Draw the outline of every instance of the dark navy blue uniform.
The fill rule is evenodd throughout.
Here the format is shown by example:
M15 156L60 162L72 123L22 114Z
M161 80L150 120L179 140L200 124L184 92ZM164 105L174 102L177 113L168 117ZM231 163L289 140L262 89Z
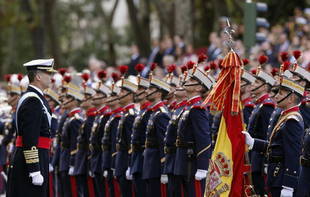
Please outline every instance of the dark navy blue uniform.
M61 177L60 182L62 189L60 190L64 193L62 193L62 196L67 196L71 195L71 191L70 176L68 175L69 169L70 167L74 166L75 162L75 158L77 150L77 137L81 126L83 121L83 119L80 114L81 112L80 108L75 108L68 113L68 117L65 122L61 137L60 161L59 168L60 175ZM72 188L75 189L77 188Z
M259 98L256 102L256 106L252 112L249 121L247 129L251 136L258 139L267 140L267 132L271 115L275 108L275 104L267 93ZM253 181L254 188L257 194L262 195L266 194L265 188L264 173L263 175L264 169L264 163L265 159L263 153L255 151L251 151L251 169Z
M310 96L308 91L306 91L305 94L304 98L303 98L301 103L300 106L300 112L303 118L304 122L304 128L306 129L310 128Z
M182 113L185 107L186 107L187 101L183 101L175 105L175 109L173 109L172 114L171 120L170 120L166 131L165 142L165 149L164 147L165 155L165 161L164 165L163 174L169 175L168 176L168 196L175 196L176 194L176 187L175 189L176 183L176 179L174 175L174 169L176 153L176 144L175 144L177 137L177 133L178 123L180 119Z
M194 175L198 169L203 170L208 170L209 160L211 157L211 135L209 121L209 114L205 107L201 107L201 97L198 96L188 100L187 106L182 114L180 121L179 120L176 144L177 148L176 153L176 157L174 169L174 173L178 178L177 187L177 191L180 192L182 187L184 192L184 196L196 196ZM199 193L204 193L205 184L205 180L200 181L201 185L201 192Z
M303 146L302 151L303 149L302 155L300 159L300 163L301 167L300 172L298 185L297 194L296 196L310 197L310 129L307 129L305 133L304 139L303 142Z
M150 102L145 102L140 108L139 115L135 118L132 135L131 142L132 153L131 156L131 163L130 165L131 169L131 173L133 176L133 181L137 197L142 197L146 196L146 185L144 180L142 180L143 162L143 153L145 146L146 133L147 123L152 112L149 108L151 104Z
M301 153L301 149L302 139L304 131L304 124L301 115L300 115L298 106L297 106L282 112L282 113L269 138L269 142L265 140L255 139L253 150L258 152L262 152L267 154L268 165L267 178L267 184L271 193L273 197L280 196L281 191L283 186L292 188L296 191L298 182L299 170L299 157Z
M242 101L243 105L243 120L246 125L247 126L249 122L250 117L255 106L254 102L253 102L251 97L250 97L246 99L245 99Z
M115 162L115 176L116 176L119 183L122 195L123 196L132 196L132 186L131 181L127 180L126 177L126 171L130 165L130 158L131 154L130 147L132 131L133 126L136 115L136 113L134 109L134 104L131 104L123 108L123 111L121 119L120 119L117 131L116 144L116 148L117 152Z
M90 149L89 164L90 162L89 170L92 177L93 175L93 181L94 185L95 195L100 197L105 196L105 190L104 183L102 166L101 165L102 161L102 157L101 140L103 138L105 126L110 117L110 115L108 111L102 111L100 116L97 116L94 122L90 138L90 146L89 144Z
M170 119L167 108L165 107L164 102L160 102L152 105L152 113L148 122L146 134L146 146L144 152L143 169L142 178L146 181L147 187L147 196L160 196L160 178L163 171L163 166L165 158L164 155L164 138L166 130L168 124Z
M25 94L29 95L33 93L33 96L28 97L21 103L16 115L17 128L17 135L16 146L10 166L8 184L7 196L48 196L48 170L49 160L50 124L51 111L48 104L41 91L40 93L38 89L30 85ZM39 187L32 184L31 178L29 177L29 173L37 172L39 170L44 178L43 185ZM48 143L44 142L48 141Z
M89 141L90 135L95 118L97 113L96 112L96 108L91 108L86 112L86 116L87 116L81 127L79 131L79 134L77 138L77 152L75 157L74 172L74 176L76 176L77 184L77 190L78 196L88 196L87 180L88 172L88 163L89 145Z

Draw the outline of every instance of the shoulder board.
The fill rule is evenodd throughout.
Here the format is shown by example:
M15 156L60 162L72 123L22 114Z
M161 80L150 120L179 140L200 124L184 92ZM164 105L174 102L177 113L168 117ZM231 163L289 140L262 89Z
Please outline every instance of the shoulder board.
M301 115L293 114L289 116L288 115L287 120L292 119L293 119L299 122L299 121L303 120L302 119Z
M164 107L160 107L160 112L164 113L168 113L168 110Z

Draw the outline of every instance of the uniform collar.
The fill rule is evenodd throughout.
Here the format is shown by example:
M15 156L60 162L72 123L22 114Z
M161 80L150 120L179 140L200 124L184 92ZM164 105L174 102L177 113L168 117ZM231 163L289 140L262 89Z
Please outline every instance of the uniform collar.
M136 106L134 105L136 104L132 103L130 104L129 104L123 108L124 113L125 112L128 112L129 110L134 108Z
M291 112L298 112L299 110L299 106L294 106L286 110L281 113L283 115L285 115Z
M79 108L75 108L73 109L68 113L68 117L72 117L73 116L77 113L80 113L81 111L81 109Z
M258 104L259 104L263 103L263 101L269 98L270 98L269 94L267 93L261 96L261 97L257 99L255 103Z
M43 96L44 95L42 90L37 87L33 85L28 85L37 91Z
M112 111L111 110L111 114L116 114L124 110L122 109L124 108L120 107L116 109Z
M190 106L200 101L201 101L202 97L201 99L201 96L197 96L193 97L187 101L187 105Z
M253 98L252 100L252 97L248 97L248 98L242 100L242 103L245 104L251 102L252 102Z
M165 105L166 104L162 101L159 102L153 105L150 109L150 110L155 111L161 107Z
M106 106L101 107L98 111L97 113L100 115L104 114L109 108L110 107L106 105Z
M183 100L185 101L182 101L176 104L175 108L173 109L177 109L186 105L187 104L187 100Z
M93 107L93 108L88 109L86 113L87 117L92 117L97 115L97 109Z
M143 110L149 108L151 104L151 102L147 101L145 103L141 104L140 109L141 110Z
M170 102L169 109L171 110L175 109L175 108L177 104L176 100L175 102L174 100L171 104Z

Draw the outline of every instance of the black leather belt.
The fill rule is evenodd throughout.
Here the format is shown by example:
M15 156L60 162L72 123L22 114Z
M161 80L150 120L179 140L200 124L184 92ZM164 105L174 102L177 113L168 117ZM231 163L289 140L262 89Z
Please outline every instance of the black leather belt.
M268 163L280 163L284 161L284 158L281 156L269 156L268 159Z
M85 144L81 143L83 144L78 144L77 146L79 150L88 150L89 147L88 144Z
M165 146L164 149L165 154L172 154L176 153L176 147L174 146Z
M111 146L107 144L103 144L101 145L102 151L109 151L111 148Z
M194 148L194 142L185 142L178 139L176 141L176 147L181 148Z
M305 158L303 157L305 156L301 156L300 159L300 163L303 167L307 167L310 168L310 160Z

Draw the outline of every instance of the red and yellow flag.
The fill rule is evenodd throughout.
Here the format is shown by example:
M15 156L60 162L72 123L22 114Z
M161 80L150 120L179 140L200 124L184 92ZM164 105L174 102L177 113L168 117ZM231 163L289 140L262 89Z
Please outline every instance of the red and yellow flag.
M235 52L232 51L227 54L222 63L222 70L215 86L203 104L210 104L211 110L214 111L222 111L222 116L215 147L210 161L206 185L205 197L214 196L233 196L231 197L239 196L243 196L243 176L244 168L245 140L243 135L241 132L243 129L243 123L240 100L240 83L243 64L239 57Z

